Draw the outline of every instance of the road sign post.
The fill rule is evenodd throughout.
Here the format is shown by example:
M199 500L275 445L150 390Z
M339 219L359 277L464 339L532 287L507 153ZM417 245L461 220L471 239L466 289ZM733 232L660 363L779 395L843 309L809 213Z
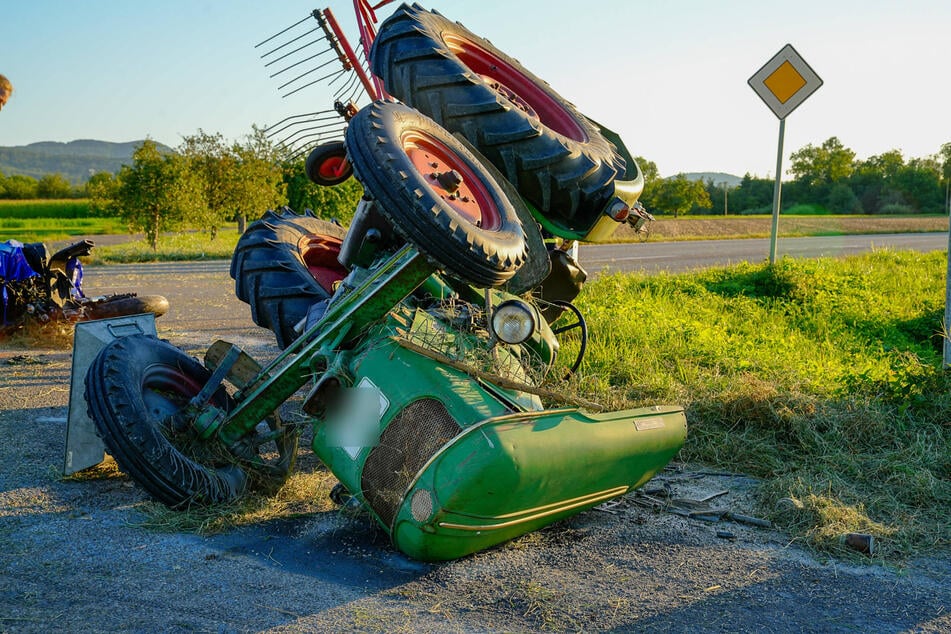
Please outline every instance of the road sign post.
M747 82L780 120L776 173L775 177L769 262L775 264L778 230L778 221L781 199L783 145L785 129L785 118L823 84L819 77L791 45L787 44L757 72Z

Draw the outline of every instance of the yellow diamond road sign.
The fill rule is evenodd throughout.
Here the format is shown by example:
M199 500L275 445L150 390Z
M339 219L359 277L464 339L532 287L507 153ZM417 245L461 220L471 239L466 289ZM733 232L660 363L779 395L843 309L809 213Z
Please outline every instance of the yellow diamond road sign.
M783 119L824 83L792 46L788 44L748 80L749 84L778 118Z

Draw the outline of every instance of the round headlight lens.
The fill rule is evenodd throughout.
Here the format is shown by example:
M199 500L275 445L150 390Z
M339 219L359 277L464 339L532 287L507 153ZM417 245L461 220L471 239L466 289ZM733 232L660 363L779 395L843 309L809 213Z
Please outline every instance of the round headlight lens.
M509 344L519 344L528 339L534 332L537 326L535 312L528 304L520 300L509 300L499 305L495 310L492 317L492 328L496 337L503 342Z

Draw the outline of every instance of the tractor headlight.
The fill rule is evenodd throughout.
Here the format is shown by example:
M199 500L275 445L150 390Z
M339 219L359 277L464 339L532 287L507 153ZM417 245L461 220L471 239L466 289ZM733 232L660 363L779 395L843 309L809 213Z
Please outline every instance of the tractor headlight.
M491 322L493 332L498 339L507 344L519 344L530 338L537 328L537 319L536 312L524 301L513 299L501 303L494 311Z

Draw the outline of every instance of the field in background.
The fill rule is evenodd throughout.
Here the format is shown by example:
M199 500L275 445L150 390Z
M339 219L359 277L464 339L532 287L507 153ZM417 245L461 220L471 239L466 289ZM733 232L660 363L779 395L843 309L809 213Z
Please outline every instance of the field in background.
M798 215L781 215L778 226L780 237L801 237L851 234L902 233L948 231L948 217L944 215L888 216L839 215L806 216ZM743 238L765 238L771 235L771 216L694 216L671 218L660 216L651 226L650 241ZM628 226L621 226L614 236L619 241L632 241L636 238Z

